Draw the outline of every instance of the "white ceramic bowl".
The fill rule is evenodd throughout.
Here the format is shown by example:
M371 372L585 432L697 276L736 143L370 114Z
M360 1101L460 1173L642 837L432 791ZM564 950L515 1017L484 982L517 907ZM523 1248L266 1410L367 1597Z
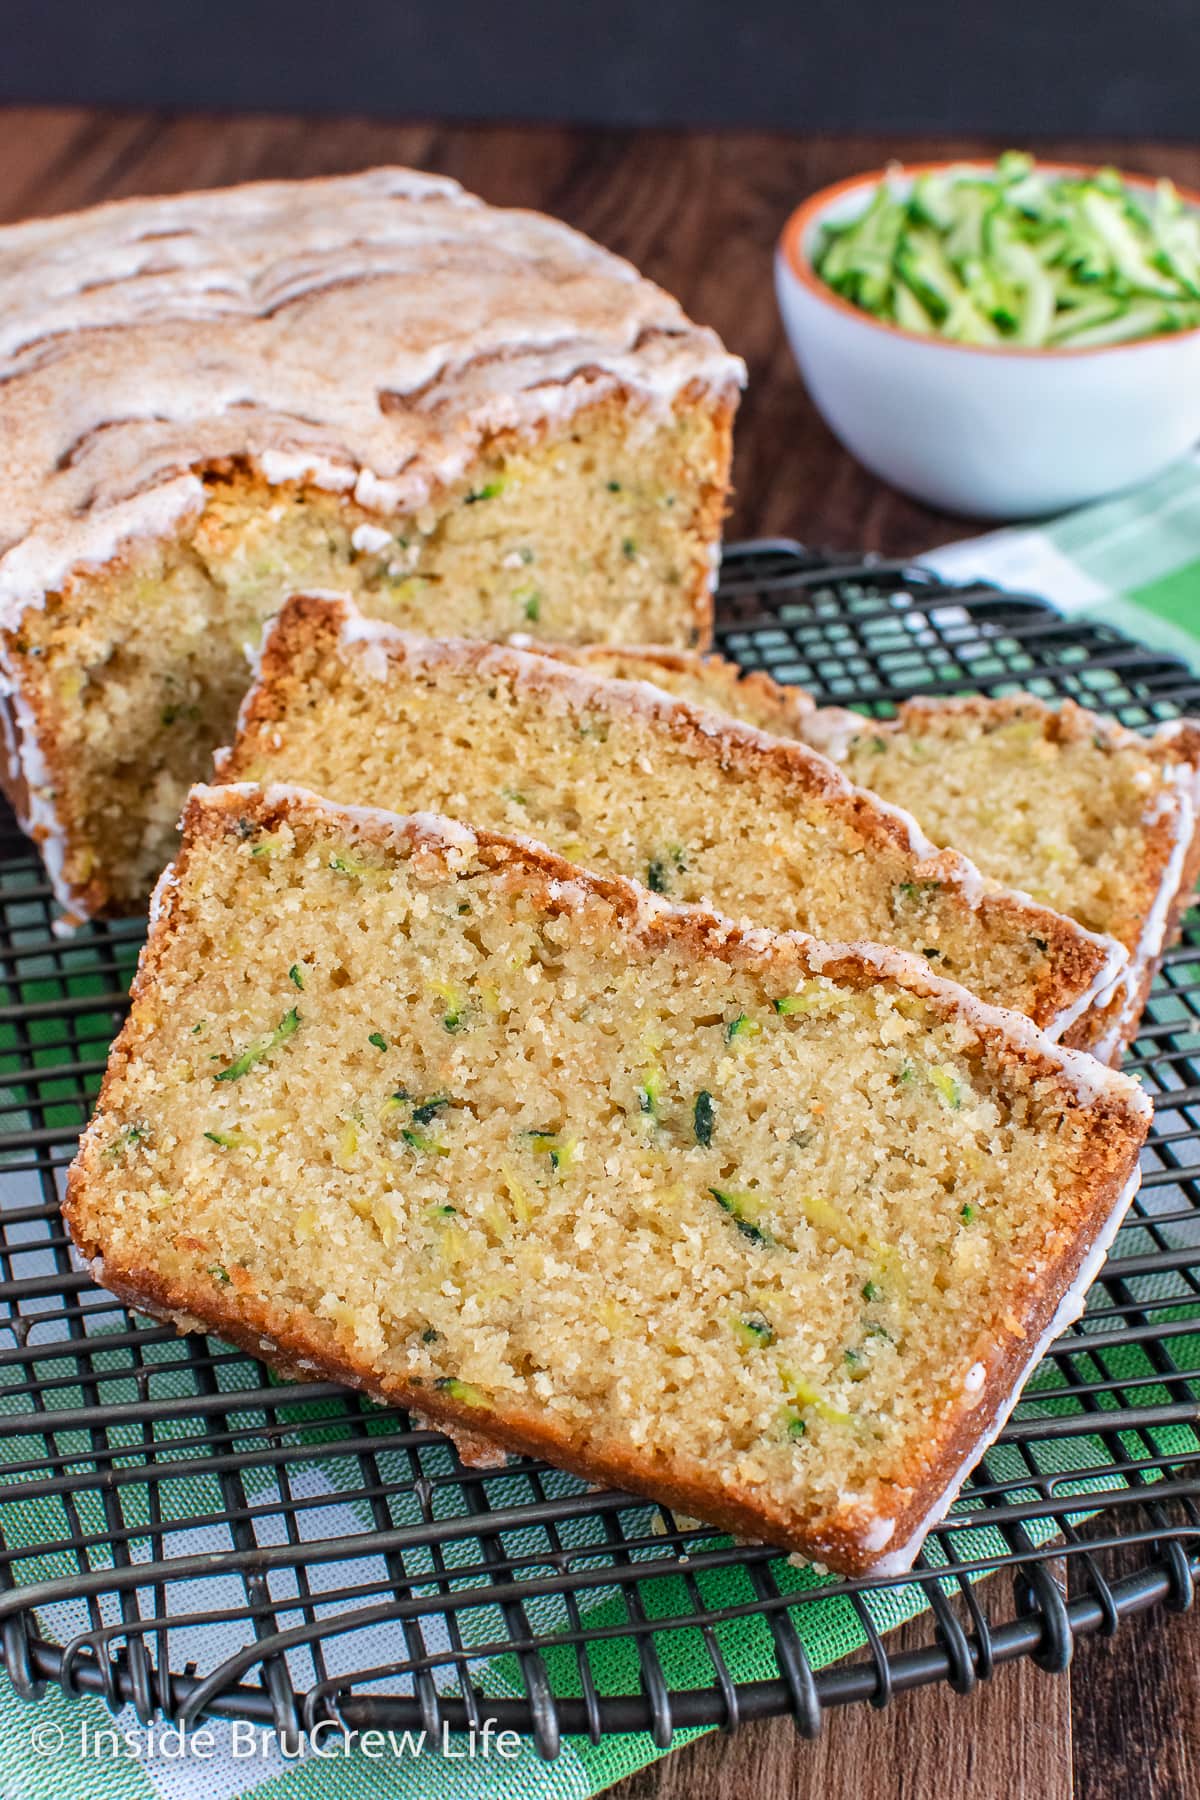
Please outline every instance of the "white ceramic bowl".
M842 443L872 472L922 501L956 513L1004 519L1046 515L1126 488L1158 473L1200 440L1200 328L1123 345L1074 350L975 347L906 332L851 306L816 276L811 265L822 223L858 215L886 171L876 171L823 190L800 206L783 229L776 257L776 293L791 346L813 401ZM922 172L962 164L909 166L889 177L902 194ZM1200 195L1183 192L1186 203L1200 208ZM1040 165L1061 173L1066 165Z

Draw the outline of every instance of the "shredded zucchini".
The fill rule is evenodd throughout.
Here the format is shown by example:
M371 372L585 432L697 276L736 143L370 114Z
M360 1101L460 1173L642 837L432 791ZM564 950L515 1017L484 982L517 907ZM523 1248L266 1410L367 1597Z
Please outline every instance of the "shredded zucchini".
M215 1073L214 1079L218 1081L231 1081L240 1079L275 1049L295 1034L301 1022L300 1015L297 1008L292 1008L283 1017L271 1033L246 1049L225 1068Z
M1083 350L1200 326L1200 215L1184 205L1171 181L1159 181L1152 193L1129 185L1111 168L1080 176L1038 169L1027 155L1007 151L989 171L962 167L920 176L904 197L885 179L857 218L826 224L814 261L816 272L844 299L883 320L919 335L937 335L973 345Z
M727 1190L710 1187L709 1192L724 1212L730 1216L740 1233L755 1243L767 1247L774 1246L775 1240L770 1232L760 1221L763 1197L752 1192Z

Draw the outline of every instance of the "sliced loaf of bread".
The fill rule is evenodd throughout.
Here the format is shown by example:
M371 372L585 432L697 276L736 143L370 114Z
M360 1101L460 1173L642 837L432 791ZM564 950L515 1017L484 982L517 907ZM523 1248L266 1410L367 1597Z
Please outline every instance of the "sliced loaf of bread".
M1143 736L1068 699L1054 706L1031 694L914 699L886 721L841 708L819 708L803 690L781 686L760 670L744 674L722 657L653 646L545 650L601 674L648 681L695 704L719 709L762 729L804 741L835 761L857 783L913 813L934 843L959 849L990 877L1117 939L1130 953L1125 976L1107 999L1073 1023L1065 1039L1115 1062L1135 1034L1161 955L1175 937L1200 873L1200 721L1171 719Z
M288 602L266 637L258 681L243 705L236 743L217 763L224 779L295 782L345 803L434 810L493 829L527 833L570 859L602 872L630 876L680 902L711 904L731 916L776 929L803 929L828 940L882 942L915 952L990 1002L1016 1007L1054 1035L1063 1032L1119 975L1126 958L1120 946L1023 897L998 890L956 853L935 850L909 816L854 787L831 762L805 746L764 733L641 682L618 680L516 648L415 637L361 616L347 600L305 595Z
M1133 1082L1051 1042L1017 1014L987 1009L904 954L750 930L570 865L541 847L438 820L342 809L300 790L241 785L194 791L178 861L162 880L126 1023L69 1180L65 1216L97 1279L134 1305L419 1411L434 1420L855 1573L902 1571L1007 1412L1042 1347L1073 1316L1132 1195L1150 1107Z

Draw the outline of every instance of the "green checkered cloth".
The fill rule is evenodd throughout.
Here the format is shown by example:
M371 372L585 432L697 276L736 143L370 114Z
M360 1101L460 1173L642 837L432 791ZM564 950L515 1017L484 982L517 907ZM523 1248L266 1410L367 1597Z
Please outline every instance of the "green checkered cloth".
M568 1800L596 1793L662 1754L645 1734L609 1737L599 1746L568 1738L556 1763L543 1763L527 1740L514 1761L447 1760L437 1744L396 1759L372 1760L362 1753L288 1763L277 1751L236 1756L228 1724L213 1721L214 1754L182 1760L162 1754L81 1758L81 1726L94 1734L114 1723L101 1702L50 1690L36 1708L18 1703L8 1690L0 1707L0 1800L200 1800L394 1797L398 1800ZM1114 621L1134 635L1200 663L1200 465L1188 461L1143 491L1038 527L1000 532L940 551L928 560L948 576L986 578L1045 596L1069 613L1087 612ZM727 1614L712 1630L727 1667L740 1683L777 1676L773 1642L744 1568L694 1570L695 1592L676 1574L642 1583L647 1615L665 1620L694 1612L696 1601ZM325 1499L328 1536L344 1535L352 1570L372 1521L352 1494L353 1459L339 1457L335 1430L325 1450L315 1448L330 1403L315 1401L286 1409L301 1425L311 1420L314 1459L306 1469L292 1470L293 1490ZM31 1454L30 1439L0 1434L0 1521L9 1546L29 1546L17 1576L24 1583L68 1574L68 1559L38 1549L62 1535L67 1523L59 1497L3 1504L3 1467ZM813 1597L820 1578L779 1561L774 1568L782 1590L811 1596L791 1613L813 1667L822 1668L861 1649L866 1640L860 1616L845 1596ZM584 1627L615 1634L592 1640L592 1675L601 1694L638 1691L637 1650L620 1629L626 1616L620 1595L613 1590L578 1596ZM1123 1476L1099 1474L1112 1460L1098 1437L1068 1436L1034 1446L1039 1471L1064 1476L1079 1470L1078 1493L1123 1485ZM654 1644L671 1687L709 1686L713 1664L698 1629L656 1632ZM189 1521L223 1510L215 1478L201 1474L177 1484L174 1553L213 1546L189 1539ZM863 1601L876 1631L883 1632L926 1608L920 1587L904 1584L867 1593ZM482 1690L496 1697L523 1693L520 1669L510 1657L476 1664ZM989 1473L1032 1502L1038 1497L1016 1452L1001 1445L991 1453ZM42 1610L41 1625L63 1641L89 1624L82 1601ZM580 1692L574 1651L565 1645L544 1654L549 1679L560 1694ZM193 1391L175 1346L155 1346L161 1393ZM1132 1344L1110 1358L1108 1378L1154 1379L1146 1352ZM1195 1454L1197 1434L1183 1425L1147 1433L1158 1455ZM1007 1548L997 1534L980 1529L955 1540L962 1557L1003 1554ZM560 1598L538 1601L534 1626L543 1635L570 1629ZM1182 1329L1171 1348L1180 1366L1200 1371L1200 1336ZM247 1641L247 1627L234 1623L223 1642L205 1641L204 1666ZM460 1617L467 1645L492 1636L497 1626L481 1607L477 1627ZM1026 1390L1030 1400L1059 1381L1054 1368L1043 1367ZM0 1375L0 1414L25 1410L16 1384L6 1392ZM86 1494L85 1526L105 1536L98 1498ZM561 1529L566 1547L584 1543L587 1524L566 1522ZM1080 1411L1078 1400L1046 1396L1044 1411ZM1055 1528L1033 1518L1026 1528L1034 1542L1048 1541ZM1139 1395L1147 1405L1170 1398L1163 1389L1147 1385ZM1104 1382L1104 1374L1081 1352L1080 1373ZM68 1389L57 1394L56 1405L79 1406L83 1396ZM365 1661L385 1659L400 1647L393 1632L390 1652L375 1645ZM404 1468L396 1463L397 1508L403 1508ZM137 1518L139 1502L125 1489L125 1517ZM259 1498L271 1502L273 1477L263 1473ZM1160 1302L1181 1298L1164 1276ZM31 1743L34 1725L42 1728L42 1754ZM173 1428L168 1420L160 1433L160 1456ZM180 1611L205 1601L190 1591ZM86 1466L89 1447L80 1433L79 1454ZM651 1530L654 1509L646 1508L642 1526ZM117 1722L137 1729L129 1710ZM1130 1454L1145 1453L1131 1436ZM21 999L37 997L23 982ZM698 1734L684 1730L677 1746Z
M1200 459L1185 459L1143 488L1033 526L1010 528L938 549L922 560L953 581L983 578L1045 598L1067 614L1099 617L1143 642L1169 652L1200 669Z

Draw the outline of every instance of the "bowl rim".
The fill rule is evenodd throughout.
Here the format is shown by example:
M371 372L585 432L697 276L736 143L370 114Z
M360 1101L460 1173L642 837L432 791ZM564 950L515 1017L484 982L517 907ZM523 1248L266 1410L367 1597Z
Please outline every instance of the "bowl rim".
M835 201L858 188L875 188L890 176L914 177L957 169L984 171L995 169L995 161L967 157L912 163L895 161L882 168L848 177L817 190L796 207L785 222L777 244L777 255L790 275L821 302L871 328L908 343L981 357L1032 360L1060 359L1075 360L1168 345L1200 336L1200 324L1175 332L1145 336L1114 344L1068 347L969 344L935 335L927 336L881 319L844 298L817 275L801 244L810 225ZM1052 159L1035 163L1039 169L1058 174L1093 175L1108 165L1061 162ZM1119 172L1123 181L1134 188L1154 189L1158 178ZM1176 191L1187 204L1200 212L1200 192L1175 182Z

